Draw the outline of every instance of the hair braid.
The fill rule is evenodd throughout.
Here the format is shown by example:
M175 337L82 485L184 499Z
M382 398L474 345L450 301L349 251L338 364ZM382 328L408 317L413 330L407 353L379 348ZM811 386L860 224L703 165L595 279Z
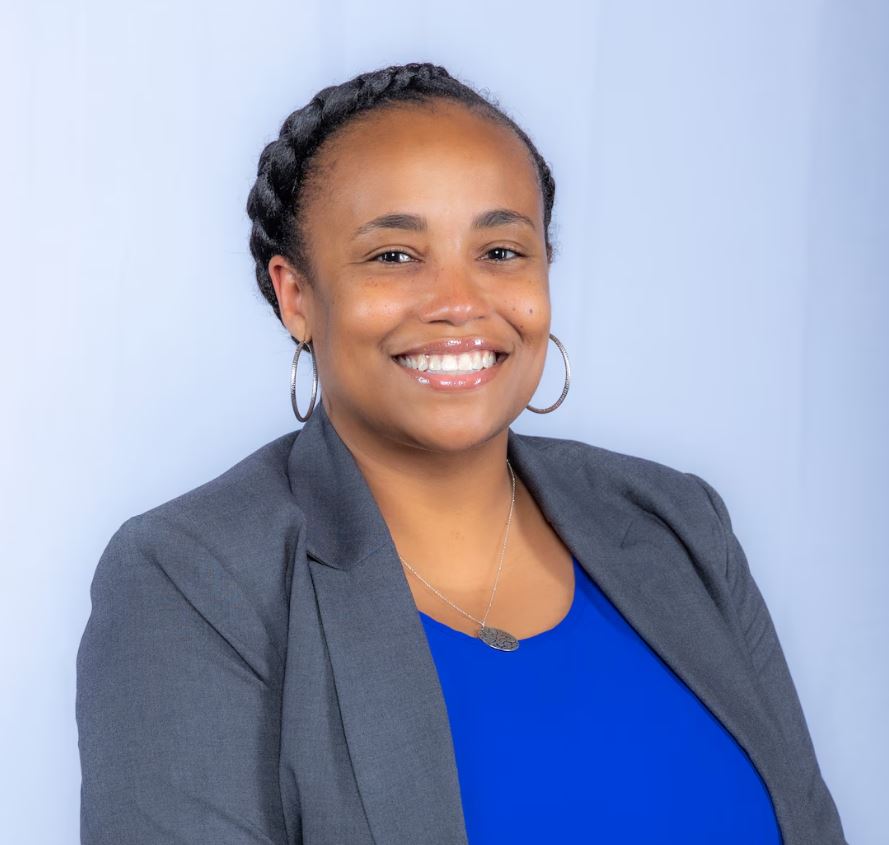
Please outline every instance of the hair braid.
M358 75L349 81L322 89L307 104L288 115L281 125L278 138L265 146L259 157L256 180L248 195L246 210L252 222L249 244L255 263L255 274L260 291L281 320L280 309L268 269L269 260L277 253L284 256L311 281L314 277L302 228L301 211L313 187L314 157L319 148L336 130L362 113L395 102L429 103L438 97L455 100L512 129L527 146L537 171L544 202L544 225L547 253L552 256L549 230L555 194L555 183L550 168L529 137L494 100L452 76L444 67L426 62L391 66Z

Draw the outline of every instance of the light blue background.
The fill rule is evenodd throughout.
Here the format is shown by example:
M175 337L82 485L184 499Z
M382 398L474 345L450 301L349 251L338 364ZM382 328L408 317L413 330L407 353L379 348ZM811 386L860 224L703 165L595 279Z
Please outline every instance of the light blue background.
M74 714L75 654L89 611L89 583L104 544L123 520L214 477L256 447L297 426L287 396L292 345L255 289L244 205L260 151L287 115L322 87L389 63L430 59L496 96L538 143L558 181L554 232L562 251L552 269L553 329L571 354L575 380L565 404L550 416L525 415L514 424L522 432L577 438L701 474L722 492L777 627L850 843L882 843L889 826L889 713L887 504L889 497L889 3L861 2L451 2L79 2L32 1L3 4L0 50L4 126L0 143L3 415L2 528L3 753L0 757L1 838L13 843L77 843L80 774ZM535 405L549 405L559 393L560 359L554 346Z

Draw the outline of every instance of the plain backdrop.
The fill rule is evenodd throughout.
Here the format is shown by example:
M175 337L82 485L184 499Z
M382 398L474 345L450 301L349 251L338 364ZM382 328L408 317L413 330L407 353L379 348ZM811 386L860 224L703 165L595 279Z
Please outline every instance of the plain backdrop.
M889 831L889 659L887 507L889 496L889 2L825 2L449 2L116 2L4 2L0 28L2 308L0 312L3 419L0 519L2 523L0 839L29 845L78 843L80 774L74 711L76 649L90 610L89 586L99 555L120 522L214 477L262 444L298 426L288 400L292 343L256 290L244 206L263 144L275 138L282 120L324 86L394 62L433 61L495 97L536 141L558 180L554 235L561 250L551 272L554 330L572 356L573 384L564 405L547 417L525 412L513 425L524 433L576 438L700 474L722 493L781 638L821 762L851 843L878 845ZM553 345L535 405L554 402L562 383L561 359Z

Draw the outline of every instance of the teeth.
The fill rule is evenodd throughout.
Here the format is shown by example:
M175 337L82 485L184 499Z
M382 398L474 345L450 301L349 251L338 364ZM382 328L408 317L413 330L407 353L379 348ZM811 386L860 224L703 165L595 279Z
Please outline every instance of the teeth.
M483 350L460 354L400 356L395 359L403 366L421 371L430 371L453 374L468 373L495 366L498 354L490 350Z

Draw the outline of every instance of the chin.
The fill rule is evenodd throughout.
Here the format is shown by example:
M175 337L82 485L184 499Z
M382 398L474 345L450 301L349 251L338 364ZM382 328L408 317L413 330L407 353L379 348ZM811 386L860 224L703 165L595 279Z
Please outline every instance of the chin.
M437 452L462 452L479 447L501 432L507 425L502 416L483 413L471 416L456 414L446 416L440 415L434 420L424 421L422 415L404 421L399 427L420 447Z

